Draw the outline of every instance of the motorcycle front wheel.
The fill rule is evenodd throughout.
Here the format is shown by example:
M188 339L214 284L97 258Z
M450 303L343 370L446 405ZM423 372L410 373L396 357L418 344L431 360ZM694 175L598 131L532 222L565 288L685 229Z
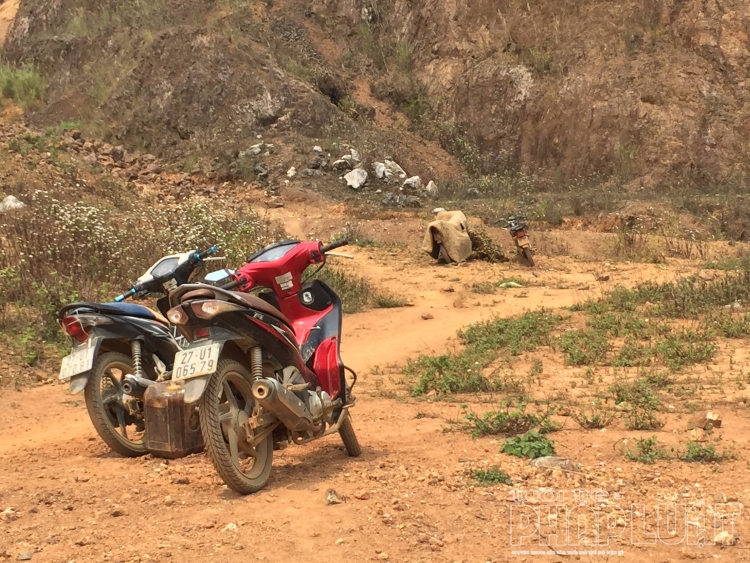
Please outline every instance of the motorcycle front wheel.
M216 371L210 378L200 404L200 413L201 429L209 456L218 474L229 488L240 494L252 494L264 488L270 476L273 452L273 436L271 432L255 447L247 441L247 420L252 417L255 403L252 393L251 375L246 367L236 361L226 359L219 363Z
M87 408L94 427L101 438L114 452L127 457L138 457L148 453L145 438L145 427L141 411L140 418L133 416L123 403L124 393L121 387L125 374L133 374L132 359L124 354L113 352L106 352L97 358L86 386L84 395Z
M530 267L534 267L535 263L533 259L531 249L527 247L526 247L522 249L522 253L525 260Z

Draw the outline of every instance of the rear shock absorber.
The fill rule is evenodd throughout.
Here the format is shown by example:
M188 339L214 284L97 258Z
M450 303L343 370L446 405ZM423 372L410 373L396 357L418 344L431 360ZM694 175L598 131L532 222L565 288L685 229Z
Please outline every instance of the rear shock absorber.
M132 355L133 371L135 376L139 378L143 378L142 367L141 346L141 342L138 340L134 340L132 343Z
M251 348L251 371L253 380L259 379L263 377L262 349L258 346Z

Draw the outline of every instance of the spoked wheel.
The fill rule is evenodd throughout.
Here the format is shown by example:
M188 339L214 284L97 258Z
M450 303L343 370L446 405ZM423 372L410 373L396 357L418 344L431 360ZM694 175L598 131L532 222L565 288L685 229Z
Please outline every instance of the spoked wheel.
M116 453L129 457L137 457L148 453L145 443L145 426L142 415L143 403L136 403L136 407L140 413L140 417L134 416L124 401L122 386L125 374L131 374L133 370L131 358L123 354L112 352L106 352L97 358L85 389L85 400L90 417L97 432L105 443Z
M200 412L201 428L209 456L217 472L229 488L241 494L249 494L261 490L266 484L270 476L273 452L273 436L268 427L260 426L254 429L247 423L255 414L255 402L252 394L251 375L243 365L233 360L223 360L219 364L215 373L211 376L201 401ZM267 435L258 441L254 438L263 434Z

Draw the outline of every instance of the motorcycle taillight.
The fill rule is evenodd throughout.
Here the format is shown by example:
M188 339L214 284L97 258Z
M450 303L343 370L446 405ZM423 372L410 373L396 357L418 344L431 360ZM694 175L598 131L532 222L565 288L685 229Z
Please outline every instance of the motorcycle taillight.
M87 341L88 333L79 320L79 319L73 316L63 318L62 323L61 322L64 331L70 336L81 342Z
M517 238L521 238L525 236L525 234L523 230L519 230L518 232L517 230L516 236Z

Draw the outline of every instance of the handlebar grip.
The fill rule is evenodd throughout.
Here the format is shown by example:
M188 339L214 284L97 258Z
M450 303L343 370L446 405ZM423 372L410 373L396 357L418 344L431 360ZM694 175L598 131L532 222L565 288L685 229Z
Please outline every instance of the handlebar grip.
M213 245L208 249L202 252L198 252L196 255L197 260L200 261L204 259L205 257L216 253L218 249L216 245Z
M115 296L114 302L118 302L118 303L123 301L129 297L136 294L137 292L136 288L134 287L127 292L123 294L116 297Z
M230 290L234 289L238 287L238 282L237 280L233 280L224 285L220 286L220 288L226 290Z
M332 242L327 245L323 245L321 248L321 252L325 254L325 253L340 247L348 245L348 239L340 239L340 240Z

